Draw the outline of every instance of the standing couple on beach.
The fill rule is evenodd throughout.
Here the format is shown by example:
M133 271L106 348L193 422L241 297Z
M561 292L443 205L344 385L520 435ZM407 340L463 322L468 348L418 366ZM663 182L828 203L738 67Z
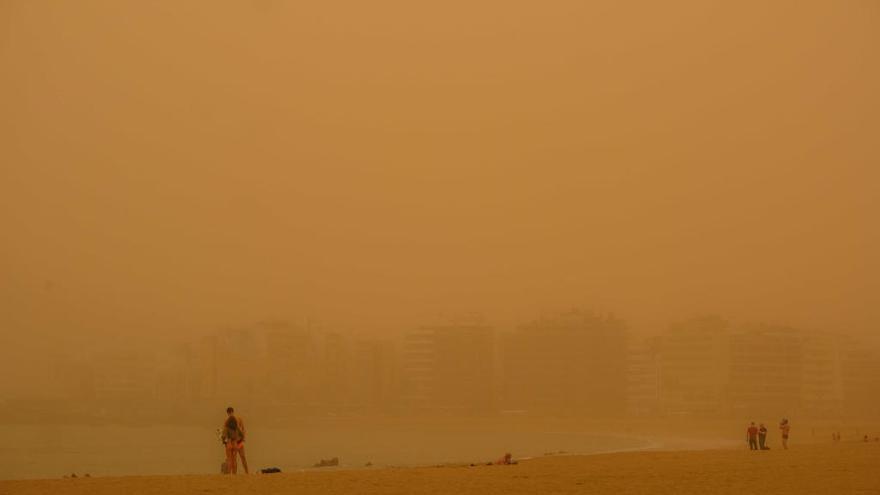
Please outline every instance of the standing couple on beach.
M769 448L766 444L766 439L768 430L762 422L758 428L753 421L750 425L747 429L747 433L746 438L751 450L769 450ZM781 431L782 443L783 448L788 449L787 445L790 429L789 419L783 418L780 423L779 427Z
M751 450L769 450L769 448L766 444L767 429L763 423L760 424L760 427L756 427L754 422L751 423L747 430L747 440Z
M237 474L237 461L236 456L240 456L245 473L249 473L244 447L245 433L245 428L244 423L241 417L235 415L233 407L226 408L227 417L223 425L221 438L225 446L226 458L224 474Z

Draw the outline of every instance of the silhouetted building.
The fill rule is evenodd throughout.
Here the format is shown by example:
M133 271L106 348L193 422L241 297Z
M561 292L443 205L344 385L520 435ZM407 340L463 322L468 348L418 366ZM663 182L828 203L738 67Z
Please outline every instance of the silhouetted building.
M266 355L266 374L264 379L268 396L265 398L269 403L301 406L314 403L317 386L315 382L317 372L316 354L316 342L311 331L296 325L276 324L265 329Z
M837 337L831 334L782 326L754 325L731 330L725 321L716 317L694 319L674 325L658 339L658 368L662 414L719 415L730 417L769 417L796 416L814 418L831 418L847 415L869 416L877 412L877 401L873 399L880 390L880 360L876 354L853 340Z
M100 353L91 360L94 374L94 386L96 401L125 401L133 404L142 403L154 398L157 377L154 357L136 351L125 350Z
M543 318L521 326L504 338L502 345L504 360L504 409L524 410L530 413L549 413L569 415L617 415L625 412L627 388L627 349L626 326L624 322L611 316L603 317L588 313L574 311L551 318Z
M727 402L727 389L730 382L730 334L727 322L719 317L704 317L674 324L658 338L657 354L660 412L665 415L697 415L718 414L725 411Z
M832 334L813 332L808 335L802 346L803 354L802 398L801 402L803 413L812 418L838 418L842 410L842 395L838 341Z
M182 344L175 346L170 346L164 351L157 354L156 359L156 367L157 381L155 394L157 399L167 404L183 404L198 398L197 389L198 374L195 365L194 352L191 346Z
M213 399L216 393L218 377L218 352L219 340L216 335L211 335L200 338L195 346L194 357L197 377L195 384L196 396L203 400Z
M355 342L354 346L352 395L354 405L362 411L376 413L386 413L395 411L400 407L401 391L401 375L400 364L397 349L392 341L381 339L362 339Z
M739 330L731 335L730 372L728 389L729 393L728 399L731 412L735 415L746 417L767 416L789 416L803 411L803 401L805 364L804 353L806 335L801 331L788 327L756 326Z
M479 325L449 325L445 326L424 326L405 335L403 347L404 399L407 406L416 410L426 410L448 413L463 413L486 412L494 408L494 340L493 331L490 327Z
M320 384L320 392L319 396L320 406L323 410L339 411L349 408L352 402L351 392L352 378L351 374L352 368L352 356L349 339L338 332L328 332L320 335L321 351L318 371L319 371L318 383Z
M659 339L654 338L635 341L630 341L627 359L627 414L636 417L647 417L656 416L660 411L660 391L658 357L658 351Z
M854 339L845 338L840 340L839 351L840 381L843 414L849 416L863 418L875 418L880 417L880 352L875 348L867 347L865 343Z

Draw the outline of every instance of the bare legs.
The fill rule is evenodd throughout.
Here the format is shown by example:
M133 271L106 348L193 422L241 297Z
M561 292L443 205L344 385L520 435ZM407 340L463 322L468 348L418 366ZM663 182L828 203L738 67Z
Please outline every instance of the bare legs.
M249 472L246 458L245 453L244 444L243 442L238 445L237 451L241 459L241 462L243 467L246 474L249 474Z
M236 450L235 443L231 441L227 441L226 446L226 454L227 470L227 474L237 474Z

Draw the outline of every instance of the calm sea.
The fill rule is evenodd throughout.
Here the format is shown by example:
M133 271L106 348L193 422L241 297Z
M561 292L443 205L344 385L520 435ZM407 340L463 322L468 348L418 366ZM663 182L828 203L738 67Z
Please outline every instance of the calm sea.
M282 429L263 429L249 424L247 455L251 470L274 466L286 471L307 469L320 459L339 458L341 467L357 468L369 462L376 466L402 466L481 462L491 461L510 451L515 457L528 457L562 453L583 454L648 447L646 441L612 434L577 433L507 425L465 423L432 427L421 425L373 425L362 423L356 426L325 424ZM7 425L0 427L0 479L55 478L71 473L101 476L217 473L225 455L213 427L54 426L27 426Z

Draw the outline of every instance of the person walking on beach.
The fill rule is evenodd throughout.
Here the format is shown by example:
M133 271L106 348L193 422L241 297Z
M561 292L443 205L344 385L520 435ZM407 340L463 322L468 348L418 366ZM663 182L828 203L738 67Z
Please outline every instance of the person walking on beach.
M747 440L749 444L750 450L758 450L757 439L758 433L759 431L754 422L751 423L747 430Z
M779 427L781 431L781 435L783 448L787 450L787 442L789 437L790 431L790 424L788 418L783 418L780 423Z
M226 450L227 473L232 474L237 474L237 464L236 455L240 457L245 473L249 473L244 446L245 434L246 432L242 418L235 415L233 407L227 407L227 417L223 429L223 438Z

